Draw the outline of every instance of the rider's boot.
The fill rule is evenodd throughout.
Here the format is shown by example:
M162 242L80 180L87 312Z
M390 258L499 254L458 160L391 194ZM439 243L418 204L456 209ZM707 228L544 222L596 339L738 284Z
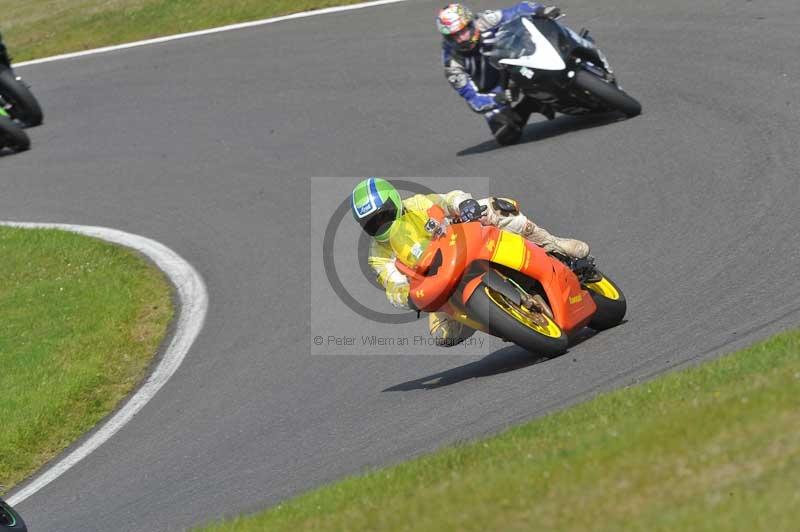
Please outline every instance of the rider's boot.
M602 280L602 276L597 270L595 266L590 272L587 272L584 278L584 282L589 283L594 283L598 282Z
M566 260L562 259L579 278L583 284L594 283L602 280L602 276L596 266L594 257L589 255L583 258L565 258Z

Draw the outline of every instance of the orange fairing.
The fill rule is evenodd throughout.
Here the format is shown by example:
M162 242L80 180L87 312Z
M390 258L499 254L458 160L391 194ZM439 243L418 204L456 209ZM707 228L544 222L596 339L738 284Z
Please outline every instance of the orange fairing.
M448 224L441 208L434 206L426 213L407 213L391 228L390 241L397 257L397 266L410 280L410 298L420 310L453 312L453 306L445 305L452 296L457 296L459 307L466 302L480 283L479 278L469 280L456 292L465 274L475 262L492 263L516 270L537 281L542 285L554 315L554 322L566 332L582 327L589 321L596 308L591 297L568 267L558 260L548 255L543 249L518 235L476 222Z

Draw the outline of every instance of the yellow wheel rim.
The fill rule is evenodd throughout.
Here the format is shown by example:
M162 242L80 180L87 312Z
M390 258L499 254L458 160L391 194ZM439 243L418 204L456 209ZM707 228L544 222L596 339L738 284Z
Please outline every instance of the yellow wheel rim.
M532 330L538 333L551 338L559 338L563 335L561 329L550 319L544 314L531 312L523 307L513 303L501 294L492 290L488 287L483 287L487 296L497 307L520 323Z
M586 288L610 300L618 300L620 297L619 293L609 280L604 277L599 281L594 283L590 283L586 285Z

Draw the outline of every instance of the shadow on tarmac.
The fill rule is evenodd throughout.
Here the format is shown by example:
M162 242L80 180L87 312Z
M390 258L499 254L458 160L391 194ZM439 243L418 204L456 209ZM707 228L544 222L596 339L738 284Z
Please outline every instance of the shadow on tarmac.
M516 145L520 145L543 140L556 136L579 130L598 127L624 120L625 116L617 112L610 112L601 114L580 116L561 115L553 120L545 120L528 124L524 130L521 139ZM476 155L504 148L492 139L458 152L456 156Z
M454 368L396 385L382 390L382 392L403 392L419 390L431 390L459 383L466 380L491 376L525 368L545 362L550 359L544 357L540 357L512 344L507 347L498 350L479 360ZM574 347L594 336L597 332L588 328L584 328L573 337L571 337L569 347Z

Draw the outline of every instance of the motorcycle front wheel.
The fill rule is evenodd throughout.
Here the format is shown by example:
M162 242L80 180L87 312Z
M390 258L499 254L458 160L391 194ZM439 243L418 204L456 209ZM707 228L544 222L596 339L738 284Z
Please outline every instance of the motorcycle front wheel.
M43 121L43 112L38 102L26 85L16 77L11 69L4 69L0 71L0 95L10 106L7 110L11 117L18 120L28 126L32 127L40 125Z
M630 118L637 116L642 113L642 106L638 101L623 91L613 83L606 81L595 75L585 70L577 70L575 76L573 85L576 90L584 93L599 101L603 106L609 110L618 110Z
M466 306L471 318L485 325L492 334L512 342L535 354L547 357L556 357L566 352L568 341L566 334L545 314L531 311L485 284L481 284L475 289Z
M593 299L597 307L597 309L588 326L598 331L607 329L615 326L621 323L625 315L627 307L626 299L620 288L607 277L598 271L601 276L601 280L593 283L588 283L585 285Z

